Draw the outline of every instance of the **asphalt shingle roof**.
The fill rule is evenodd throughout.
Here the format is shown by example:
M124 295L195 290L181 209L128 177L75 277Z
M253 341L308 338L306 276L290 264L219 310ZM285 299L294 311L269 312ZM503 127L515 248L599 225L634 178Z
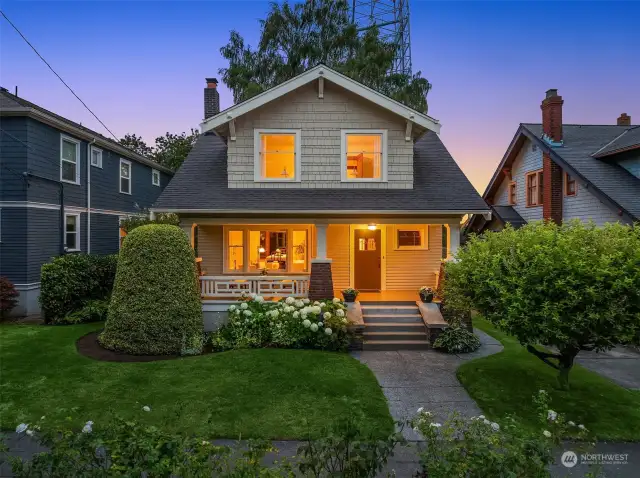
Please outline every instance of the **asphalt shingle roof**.
M594 156L599 157L606 156L616 152L620 152L628 149L632 147L640 147L640 126L635 126L633 127L629 127L606 146L595 153Z
M493 210L505 224L510 223L515 229L522 226L527 223L512 206L490 206Z
M429 131L414 145L414 189L358 189L228 188L227 169L227 148L221 138L212 134L201 135L182 166L156 202L154 208L161 209L225 210L244 211L300 210L327 211L351 210L372 211L407 211L489 210L486 204L452 158L436 133Z
M625 210L636 218L640 218L640 180L625 169L608 158L599 160L591 155L609 143L630 127L626 126L606 125L563 125L563 139L564 143L562 147L553 148L553 152L560 156L566 163L585 179ZM542 138L542 124L523 124L537 138Z

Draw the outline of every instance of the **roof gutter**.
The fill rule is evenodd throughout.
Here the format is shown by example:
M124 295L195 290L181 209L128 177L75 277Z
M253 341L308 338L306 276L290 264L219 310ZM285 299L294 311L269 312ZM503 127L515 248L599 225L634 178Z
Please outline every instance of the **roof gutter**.
M197 214L306 214L320 216L345 215L443 215L487 214L491 214L491 209L464 210L391 210L387 211L383 210L281 210L260 210L238 209L190 209L168 208L150 208L153 213Z

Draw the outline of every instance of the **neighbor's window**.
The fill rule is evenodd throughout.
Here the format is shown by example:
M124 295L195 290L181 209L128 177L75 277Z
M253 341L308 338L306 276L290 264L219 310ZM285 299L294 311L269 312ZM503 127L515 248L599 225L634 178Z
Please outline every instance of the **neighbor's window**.
M516 204L516 183L514 182L510 182L508 187L509 203L509 204L514 205Z
M128 160L120 159L120 192L122 193L131 194L131 164Z
M300 177L300 130L255 130L254 140L255 142L255 164L254 179L257 181L298 181Z
M342 181L381 181L385 179L386 145L386 131L358 131L342 130Z
M103 156L102 150L92 147L91 150L91 159L90 164L95 167L102 168L102 154Z
M61 170L60 175L62 181L68 182L76 184L80 184L80 158L79 154L80 150L80 145L79 141L63 136L61 139L61 162L60 166Z
M526 174L526 204L529 208L529 206L538 206L543 204L543 175L542 171L537 171Z
M406 250L417 249L425 249L428 242L426 226L419 225L421 226L395 226L395 248L399 250L408 249Z
M152 184L155 186L160 186L160 173L158 170L152 169Z
M65 246L67 251L71 252L80 250L80 214L65 214Z
M568 196L575 196L577 191L576 182L575 178L573 178L570 174L565 172L565 195Z

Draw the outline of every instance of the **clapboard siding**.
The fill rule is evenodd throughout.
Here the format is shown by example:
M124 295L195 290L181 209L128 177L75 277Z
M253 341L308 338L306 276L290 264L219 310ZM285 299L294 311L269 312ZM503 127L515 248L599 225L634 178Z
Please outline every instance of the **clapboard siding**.
M91 214L91 248L90 252L93 254L114 254L119 252L120 229L119 224L119 217L115 215L99 214ZM82 240L86 245L86 236Z
M26 200L27 188L26 182L22 174L27 168L27 156L28 152L26 144L28 135L26 118L20 117L0 117L0 155L2 166L0 170L0 200L5 201L22 201Z
M602 202L579 182L577 182L577 192L575 196L564 196L563 201L563 220L579 219L586 222L591 221L595 222L599 227L608 222L615 222L620 221L620 217L610 208Z
M0 266L1 264L0 276L6 277L15 284L24 284L28 283L27 276L26 259L27 255L27 210L24 208L4 208L0 210Z
M223 273L223 226L198 226L198 253L202 260L201 266L206 275L218 275Z
M416 290L422 286L436 287L436 275L440 267L442 251L442 226L430 225L428 229L428 249L422 250L395 250L394 226L387 226L386 255L386 290Z
M336 289L344 289L350 286L350 225L330 225L327 229L327 255L332 261L332 271L333 287Z

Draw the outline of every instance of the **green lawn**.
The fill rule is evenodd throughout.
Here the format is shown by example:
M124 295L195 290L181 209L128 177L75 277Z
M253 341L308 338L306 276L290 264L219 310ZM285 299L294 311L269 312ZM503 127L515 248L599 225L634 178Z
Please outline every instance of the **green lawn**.
M483 319L476 318L473 325L503 342L504 352L465 363L457 371L458 378L487 416L496 419L507 414L517 414L525 426L532 427L538 423L531 397L542 388L551 394L553 410L566 414L567 419L583 424L601 440L640 441L640 392L628 390L597 374L577 365L570 373L571 391L562 391L557 388L556 371L525 350L514 338L504 334Z
M393 430L393 423L383 394L372 372L364 365L346 354L303 350L264 349L242 350L174 360L144 363L122 363L100 362L78 355L75 346L76 339L102 326L98 324L72 326L0 326L0 429L14 429L17 423L36 420L45 414L47 423L59 422L69 416L74 416L74 424L81 425L90 419L98 426L114 414L136 418L158 425L169 431L197 433L210 438L301 438L318 435L335 420L359 408L364 416L359 422L361 430L381 436ZM142 411L144 404L152 408L150 414Z

